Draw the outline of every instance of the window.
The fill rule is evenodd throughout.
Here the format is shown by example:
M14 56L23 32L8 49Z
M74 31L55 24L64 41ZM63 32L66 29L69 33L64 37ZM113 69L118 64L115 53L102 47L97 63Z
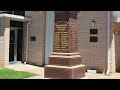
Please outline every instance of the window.
M10 20L10 27L16 27L23 28L23 22L18 21L14 21Z
M90 29L90 34L98 34L98 30L96 29Z
M98 29L90 29L90 42L98 42L98 35L97 37L98 33Z
M91 36L90 38L90 42L97 42L98 41L98 37L96 36Z
M35 36L31 36L31 41L36 41L36 37Z
M25 11L14 11L14 15L18 15L25 16Z

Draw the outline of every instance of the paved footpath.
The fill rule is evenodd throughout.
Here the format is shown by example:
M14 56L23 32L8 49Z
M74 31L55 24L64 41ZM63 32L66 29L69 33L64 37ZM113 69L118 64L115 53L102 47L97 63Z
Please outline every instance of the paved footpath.
M42 79L44 76L44 68L43 67L39 67L27 64L19 63L15 64L11 64L5 68L9 68L17 71L24 71L38 74L40 76L31 77L26 79Z
M24 79L44 79L44 67L39 67L27 64L17 63L19 64L10 64L7 68L13 69L19 71L25 71L38 74L40 76L38 76L27 78ZM84 79L120 79L120 73L116 73L109 76L101 74L96 73L98 74L96 74L86 73L86 78Z

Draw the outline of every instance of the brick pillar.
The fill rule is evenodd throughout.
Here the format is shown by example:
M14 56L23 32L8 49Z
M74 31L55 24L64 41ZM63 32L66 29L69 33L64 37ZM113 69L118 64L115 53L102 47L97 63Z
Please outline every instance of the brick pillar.
M52 54L49 58L49 65L46 65L45 68L45 78L51 78L56 79L54 78L61 79L77 79L85 77L85 66L81 64L81 57L78 51L77 38L77 12L75 11L56 11L55 14L55 22L54 39L54 43L53 52Z
M9 42L10 28L10 20L6 18L2 18L1 20L0 18L0 67L3 68L1 67L6 67L9 63Z

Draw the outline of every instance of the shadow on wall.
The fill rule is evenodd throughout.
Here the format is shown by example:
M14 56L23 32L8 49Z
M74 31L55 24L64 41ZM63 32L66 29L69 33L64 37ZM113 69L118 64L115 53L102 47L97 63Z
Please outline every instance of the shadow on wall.
M0 29L0 37L4 37L5 31L5 29Z
M3 37L5 34L5 30L9 30L10 26L11 25L8 25L8 24L10 21L9 19L8 22L6 20L5 22L4 19L0 21L0 37ZM5 23L7 22L7 24Z

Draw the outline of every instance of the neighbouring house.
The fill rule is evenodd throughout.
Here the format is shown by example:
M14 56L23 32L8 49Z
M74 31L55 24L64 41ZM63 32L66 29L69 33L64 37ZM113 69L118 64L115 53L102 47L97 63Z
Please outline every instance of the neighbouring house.
M54 25L54 11L0 11L0 67L5 67L11 63L15 64L17 61L21 61L21 62L39 66L43 66L47 64L48 64L49 57L51 54L53 50ZM78 14L78 19L77 17L78 23L78 46L80 54L82 58L82 62L85 66L86 64L86 69L97 69L98 72L102 73L104 70L111 73L118 72L120 72L120 11L80 11Z

